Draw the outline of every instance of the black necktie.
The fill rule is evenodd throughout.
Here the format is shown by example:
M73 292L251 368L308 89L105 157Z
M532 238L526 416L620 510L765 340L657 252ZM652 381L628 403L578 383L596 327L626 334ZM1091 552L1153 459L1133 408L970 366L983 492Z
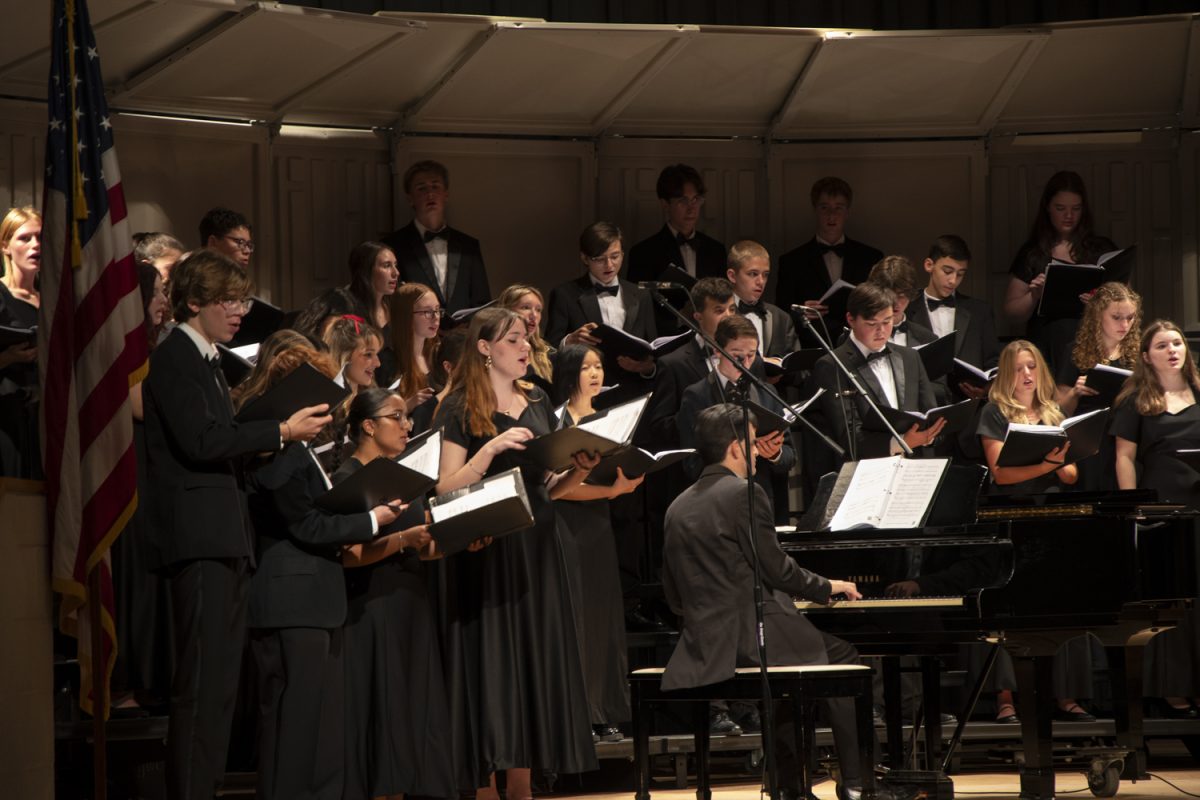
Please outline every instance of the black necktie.
M954 293L945 299L935 299L926 295L925 299L927 304L928 310L932 312L943 306L951 308L954 308L956 303Z
M750 314L757 314L765 320L766 315L766 311L761 300L753 304L749 304L739 300L738 305L738 313L743 316Z
M889 354L889 348L885 347L880 350L875 352L868 352L866 355L866 359L868 363L877 359L883 358Z
M427 230L423 236L423 240L426 244L438 238L445 240L447 239L445 228L437 231Z
M832 252L839 257L844 257L845 251L845 247L844 243L841 243L833 245L818 242L822 255Z
M592 286L597 295L602 295L607 294L615 297L618 294L619 284L614 284L610 286L601 285L601 284L593 282Z
M681 233L677 233L675 238L677 243L680 247L686 246L690 247L695 251L696 247L694 241L694 236L690 238Z

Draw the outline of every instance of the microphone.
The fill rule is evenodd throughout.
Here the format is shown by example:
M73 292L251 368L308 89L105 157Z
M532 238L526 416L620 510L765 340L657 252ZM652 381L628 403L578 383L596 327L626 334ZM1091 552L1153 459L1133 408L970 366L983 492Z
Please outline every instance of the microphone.
M822 315L820 311L816 308L801 304L791 304L791 310L794 311L799 312L806 316L818 317Z
M669 282L643 281L636 284L639 288L653 290L657 289L657 290L677 288L686 290L686 287L679 283Z

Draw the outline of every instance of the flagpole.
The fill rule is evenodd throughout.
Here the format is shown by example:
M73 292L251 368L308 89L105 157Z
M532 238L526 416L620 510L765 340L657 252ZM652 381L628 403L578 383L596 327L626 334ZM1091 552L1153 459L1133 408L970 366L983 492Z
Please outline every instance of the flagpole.
M106 800L107 774L106 730L105 717L109 702L106 666L103 662L103 629L102 624L100 578L103 564L97 564L88 574L88 610L92 667L91 671L93 739L93 800Z

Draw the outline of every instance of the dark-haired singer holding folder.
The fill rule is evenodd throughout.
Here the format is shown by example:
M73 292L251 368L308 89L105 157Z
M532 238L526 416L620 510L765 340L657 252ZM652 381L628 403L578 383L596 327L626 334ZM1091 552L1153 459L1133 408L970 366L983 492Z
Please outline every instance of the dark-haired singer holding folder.
M155 350L144 392L146 436L151 493L149 499L158 567L167 574L172 597L176 655L167 740L167 795L176 798L212 798L220 786L224 773L244 639L247 590L255 550L242 484L241 457L255 452L278 451L286 441L311 439L330 419L324 406L302 409L287 419L237 424L217 356L216 343L229 341L240 325L252 284L240 267L213 251L199 251L178 266L172 277L171 304L178 325Z

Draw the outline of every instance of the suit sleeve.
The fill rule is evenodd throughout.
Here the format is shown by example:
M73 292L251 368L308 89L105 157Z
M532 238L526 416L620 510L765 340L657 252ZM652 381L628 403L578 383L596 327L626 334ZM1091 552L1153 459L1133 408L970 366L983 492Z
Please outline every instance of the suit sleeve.
M679 410L675 418L679 444L681 449L691 448L695 447L694 426L698 413L703 409L699 407L697 392L684 391ZM691 454L682 462L683 468L689 482L695 482L703 468L699 455Z
M678 380L673 369L668 366L660 365L656 378L656 385L645 412L647 433L645 438L649 440L643 443L657 450L680 447L675 418L680 401Z
M780 547L775 531L770 502L763 487L754 484L755 504L754 537L759 559L764 587L785 592L815 602L826 603L831 593L830 582L825 578L803 568ZM745 514L739 514L738 546L749 563L753 563L754 554L751 549Z
M472 240L474 261L472 271L472 277L468 302L468 307L477 307L488 303L492 298L485 264L478 240Z
M199 381L213 379L212 373L188 369L173 358L157 358L145 383L164 430L174 446L190 461L205 463L225 461L248 454L277 450L281 444L278 421L261 421L248 423L226 422L219 418L206 399L212 394Z
M937 401L933 382L929 379L923 363L919 355L914 350L913 355L918 377L918 394L919 410L924 411L933 408L937 405Z
M567 305L570 301L567 297L563 285L551 290L547 304L547 317L545 339L553 347L559 347L562 340L566 335L572 332Z
M996 367L998 363L1000 349L995 324L993 309L989 303L984 301L979 303L978 313L980 324L980 343L982 359L981 367L986 370Z
M370 542L373 537L373 522L369 512L346 515L326 513L315 506L314 484L321 479L316 473L317 467L301 444L294 444L276 458L285 473L278 485L269 489L275 509L286 525L288 535L294 540L309 545L338 545Z

